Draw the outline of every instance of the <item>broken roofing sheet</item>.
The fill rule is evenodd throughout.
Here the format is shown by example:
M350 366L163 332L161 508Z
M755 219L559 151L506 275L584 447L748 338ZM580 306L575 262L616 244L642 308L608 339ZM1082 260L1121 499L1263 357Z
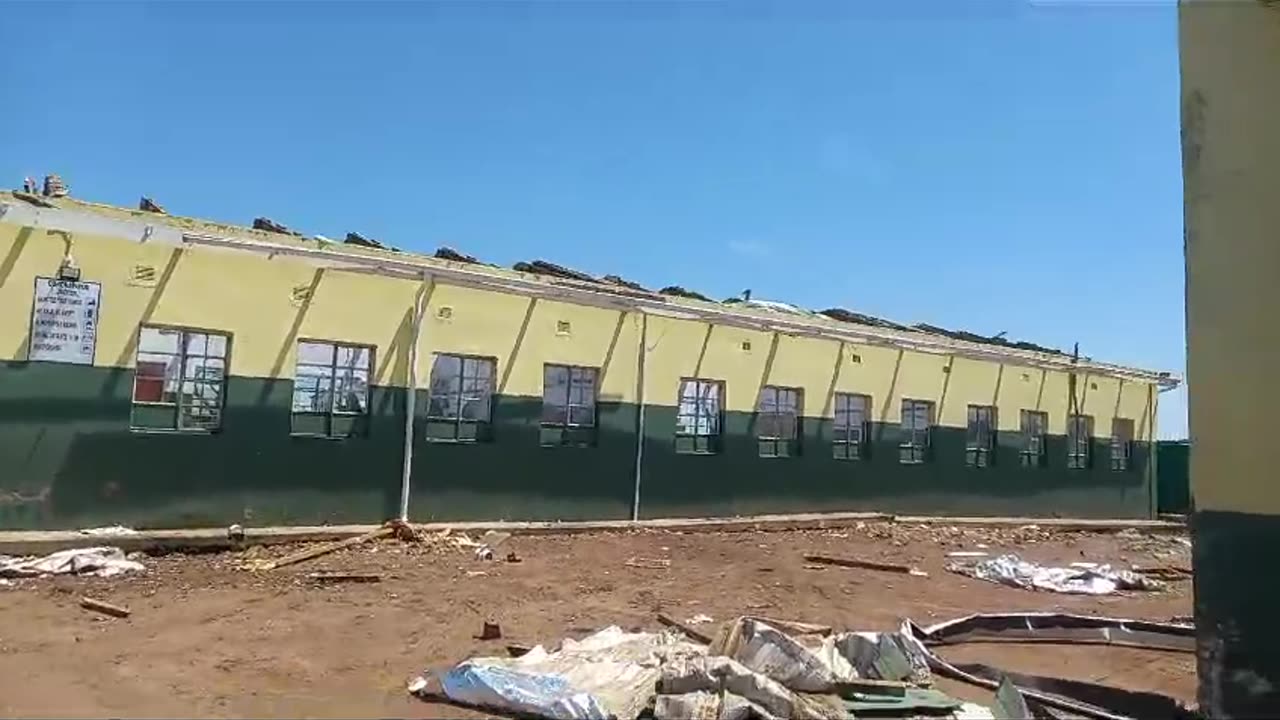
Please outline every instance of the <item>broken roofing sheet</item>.
M1121 590L1140 590L1151 591L1163 589L1162 583L1129 570L1115 569L1108 565L1094 565L1086 567L1051 567L1024 560L1015 554L1006 554L993 558L985 559L970 563L951 563L946 567L950 571L994 583L1031 590L1040 590L1071 594L1105 595Z

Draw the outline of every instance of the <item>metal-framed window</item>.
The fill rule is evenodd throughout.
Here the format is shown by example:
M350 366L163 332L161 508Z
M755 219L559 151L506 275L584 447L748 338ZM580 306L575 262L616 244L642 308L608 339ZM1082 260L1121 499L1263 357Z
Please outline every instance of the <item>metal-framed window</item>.
M368 429L369 387L373 358L373 348L369 346L316 340L298 341L291 411L291 432L296 435L332 437L348 437L365 434Z
M594 445L596 438L596 405L598 372L596 368L587 367L544 364L543 399L540 440L542 445L573 446L585 446Z
M834 394L833 457L840 460L859 460L866 457L871 400L867 395L844 393Z
M764 386L761 391L756 418L756 431L758 443L758 454L762 457L791 457L800 453L801 443L801 429L803 406L803 390L796 388Z
M427 416L426 438L431 441L458 442L476 442L490 439L492 422L492 398L495 376L496 360L489 358L444 354L437 354L434 360L430 380Z
M137 430L161 430L195 432L214 432L222 427L229 338L227 334L202 330L140 325L132 397L131 428Z
M1110 463L1112 471L1128 471L1132 465L1134 429L1134 423L1132 419L1113 418L1112 423L1112 434L1110 444Z
M1067 468L1080 470L1090 468L1092 464L1091 447L1093 432L1093 417L1085 415L1069 415L1067 423Z
M719 452L723 413L724 382L702 379L681 379L679 387L675 444L676 452L687 454L713 454Z
M899 447L900 464L921 464L927 462L929 458L931 428L933 421L934 404L930 401L903 399L901 406L901 422L902 440Z
M1047 432L1048 420L1047 413L1039 411L1020 410L1020 430L1022 441L1020 453L1022 467L1036 468L1044 466L1047 455L1045 451L1045 437Z
M990 466L994 460L995 437L997 429L997 421L996 408L991 406L969 405L967 411L966 463L969 467L982 468Z

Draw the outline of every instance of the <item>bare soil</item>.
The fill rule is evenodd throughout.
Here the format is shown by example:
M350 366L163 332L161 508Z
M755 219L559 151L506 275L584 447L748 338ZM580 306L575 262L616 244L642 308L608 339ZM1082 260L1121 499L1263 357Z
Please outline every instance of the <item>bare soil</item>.
M24 580L0 589L0 715L11 717L481 717L460 708L423 702L406 694L406 681L428 668L441 668L479 653L503 655L506 642L555 644L565 636L581 636L603 627L656 628L655 612L683 619L702 613L721 621L748 613L831 624L840 629L895 629L903 616L925 625L975 612L1063 611L1164 621L1191 613L1191 583L1180 582L1159 593L1126 593L1099 598L1032 592L978 581L946 571L946 552L956 550L1017 551L1027 558L1058 563L1084 561L1147 565L1189 565L1188 548L1179 537L1124 534L1051 533L1041 529L987 530L868 523L840 530L793 532L685 533L655 532L513 537L500 546L497 561L478 560L468 551L440 541L412 544L388 539L269 572L241 569L246 561L283 556L298 547L146 558L147 573L106 579L66 577ZM954 660L1164 693L1191 702L1195 686L1194 655L1096 646L973 644L943 648L939 654ZM845 555L918 566L928 577L832 567L816 569L802 559L806 552ZM306 577L317 571L379 573L379 583L320 585ZM121 620L79 608L81 595L129 607L133 615ZM500 623L505 638L493 642L475 639L486 619ZM942 688L973 701L990 699L982 690L946 683ZM501 560L514 551L522 562Z

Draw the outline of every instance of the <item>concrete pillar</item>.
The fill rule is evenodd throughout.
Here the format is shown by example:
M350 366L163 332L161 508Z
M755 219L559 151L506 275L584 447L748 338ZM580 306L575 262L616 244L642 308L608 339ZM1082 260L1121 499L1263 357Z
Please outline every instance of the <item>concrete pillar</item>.
M1280 418L1280 5L1258 0L1183 0L1179 7L1187 279L1188 363L1196 619L1198 631L1199 700L1204 713L1213 718L1280 717L1280 448L1272 432Z

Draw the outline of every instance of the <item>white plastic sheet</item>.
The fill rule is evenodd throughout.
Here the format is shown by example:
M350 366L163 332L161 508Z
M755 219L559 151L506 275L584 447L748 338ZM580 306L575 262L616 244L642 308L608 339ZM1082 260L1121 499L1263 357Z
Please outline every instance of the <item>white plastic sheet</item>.
M1078 567L1051 567L1024 560L1014 554L1007 554L969 564L950 564L948 570L983 580L1013 587L1073 594L1106 595L1121 590L1160 590L1164 584L1130 571L1112 568L1108 564L1088 568Z
M559 650L550 652L538 645L520 658L476 658L462 663L440 676L440 685L446 697L458 703L556 720L583 720L608 717L635 718L653 697L663 663L674 658L705 655L705 647L690 643L671 633L628 633L617 627L609 627L580 641L566 639ZM411 685L411 691L427 686L425 679L420 678Z
M0 577L37 577L43 575L57 575L70 574L109 577L124 573L146 570L141 563L127 559L123 551L115 547L91 547L59 551L43 557L18 557L0 556Z

